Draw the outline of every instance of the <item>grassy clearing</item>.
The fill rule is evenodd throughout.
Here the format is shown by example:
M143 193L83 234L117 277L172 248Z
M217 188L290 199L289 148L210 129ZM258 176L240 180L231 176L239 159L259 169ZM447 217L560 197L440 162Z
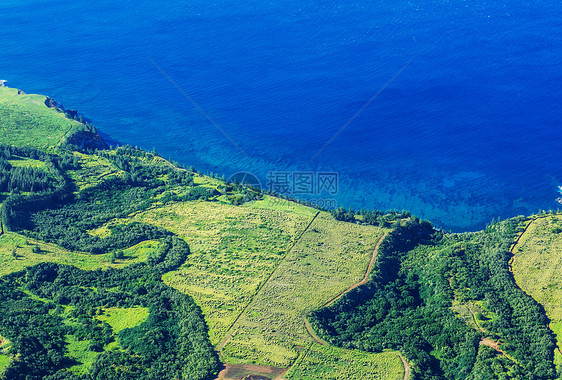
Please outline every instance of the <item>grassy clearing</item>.
M328 213L321 213L303 236L301 240L279 266L268 282L241 316L233 327L232 335L221 352L223 360L228 363L258 364L287 367L296 359L303 347L307 347L313 341L304 326L304 316L311 311L318 309L356 283L362 281L377 242L383 235L384 230L371 226L365 226L335 221Z
M0 276L19 271L27 267L35 265L42 262L52 262L62 264L73 265L79 268L87 270L91 270L110 267L119 268L137 262L145 261L149 252L157 246L158 242L154 241L145 241L123 251L125 255L123 259L117 260L112 265L110 262L109 254L97 255L69 251L53 244L49 244L30 239L18 234L10 232L0 236Z
M7 368L10 363L10 359L7 355L3 354L0 354L0 373L1 375L5 368Z
M74 152L73 155L79 158L80 169L74 170L69 170L66 172L76 185L78 191L97 185L103 181L114 177L118 177L124 173L121 171L106 158L95 155L88 155L76 152Z
M113 307L102 309L103 313L94 318L107 323L112 327L114 335L123 329L135 327L145 321L148 317L149 312L148 308L142 307L122 308ZM91 340L79 340L75 335L67 335L66 340L68 353L65 355L78 362L74 366L70 367L70 371L77 375L86 375L101 352L91 351ZM114 341L102 347L104 351L116 350L121 348L117 336ZM64 322L70 325L77 323L67 318Z
M558 348L555 352L555 363L558 368L562 368L562 356L558 350L562 350L562 215L549 215L537 219L532 223L513 249L514 257L512 263L512 269L516 282L526 293L530 295L545 308L547 316L551 321L550 327L556 336Z
M102 309L103 314L94 317L99 320L108 323L112 328L114 334L117 334L119 331L137 326L144 322L148 317L149 313L149 309L144 307L122 308L113 307ZM70 371L77 375L86 375L100 353L90 350L91 340L79 340L73 335L67 335L68 351L67 356L79 362L70 368ZM114 341L104 346L104 351L108 351L120 349L119 339L116 336Z
M294 213L300 215L310 216L311 217L315 215L317 210L297 203L282 199L273 197L268 195L264 195L262 200L255 201L247 203L243 206L248 208L261 209L274 210L284 212L289 212Z
M468 325L479 331L486 333L488 332L487 328L489 323L495 321L497 315L491 311L487 310L483 301L475 301L459 302L458 300L454 300L451 309L456 315Z
M210 329L211 342L216 345L223 339L229 327L249 302L259 287L270 274L296 238L311 220L310 216L279 212L274 210L255 209L232 206L215 202L186 202L167 206L136 215L137 220L163 227L177 234L190 244L191 254L184 265L179 270L166 274L163 279L170 286L191 295L203 310Z
M68 352L67 356L73 359L79 363L69 368L71 372L77 375L83 375L87 374L90 368L93 364L97 358L100 353L92 351L89 349L91 342L90 340L79 340L73 335L67 335L66 338Z
M291 380L310 380L323 379L327 380L346 379L368 379L401 380L404 378L404 367L397 353L393 352L371 353L355 350L346 350L330 346L324 346L317 344L312 344L310 350L285 374L284 378Z
M0 335L0 376L6 367L7 368L10 363L10 358L8 354L12 345L10 341Z
M144 307L120 308L112 307L114 308L109 308L103 309L103 314L96 317L99 320L107 322L112 328L115 334L124 329L134 327L144 322L148 317L149 313L149 309Z
M18 90L12 88L0 87L0 144L45 148L57 146L64 137L68 136L74 132L85 128L82 124L76 121L66 118L64 114L49 108L44 104L46 97L41 95L28 95L26 94L18 95Z
M8 159L9 164L13 167L26 167L40 169L45 169L46 171L46 166L45 162L38 160L23 157L19 157L15 156L17 157L12 157L9 161Z

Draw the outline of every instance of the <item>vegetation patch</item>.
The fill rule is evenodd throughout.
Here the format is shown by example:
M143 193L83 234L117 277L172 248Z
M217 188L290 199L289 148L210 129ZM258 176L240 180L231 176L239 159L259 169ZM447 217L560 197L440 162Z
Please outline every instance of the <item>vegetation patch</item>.
M543 306L547 316L550 320L550 327L556 337L557 345L555 352L555 359L558 370L562 371L562 330L562 235L558 231L562 226L562 215L545 215L525 222L526 230L512 249L513 255L511 266L515 280L521 288Z
M72 170L68 170L66 173L75 185L78 192L94 186L98 185L104 181L119 178L124 175L124 172L111 163L110 159L94 154L85 154L74 151L73 155L77 161L77 165Z
M80 364L70 365L69 371L76 375L86 375L97 358L100 352L90 350L91 344L91 340L79 340L73 335L66 335L66 340L68 353L65 355Z
M133 219L164 228L185 239L189 244L192 252L185 263L179 270L166 274L163 279L166 284L192 296L202 309L210 329L211 340L216 346L224 338L229 328L248 304L252 297L272 272L313 216L268 210L240 207L214 202L183 202L152 210L138 215Z
M185 260L188 249L186 243L176 238L164 241L146 263L138 264L118 270L86 271L70 266L45 263L0 278L0 294L4 302L0 305L0 332L12 342L11 354L17 357L6 369L6 378L44 377L56 374L63 379L68 372L82 377L132 379L182 377L187 374L194 379L204 379L216 370L217 362L199 309L190 298L164 285L160 279L162 270L171 270ZM184 256L177 256L180 250L184 252Z
M19 271L25 268L44 262L50 262L62 264L73 265L79 268L87 270L93 270L99 268L118 268L140 262L146 261L149 252L152 252L157 242L151 241L144 242L123 251L125 252L123 257L111 263L111 254L101 255L97 255L66 250L54 244L45 243L40 241L25 237L16 233L10 232L0 236L0 276Z
M469 379L494 378L516 379L523 378L545 379L554 377L553 354L554 344L553 337L546 326L547 321L539 305L516 285L507 265L510 255L509 249L521 228L517 218L491 226L479 233L445 234L434 231L427 222L410 221L393 231L380 249L375 268L378 273L371 282L346 294L341 300L326 308L312 313L311 324L323 339L339 347L353 348L374 352L381 352L389 348L400 351L413 365L414 371L422 378L440 377ZM482 308L478 316L477 305ZM474 318L466 318L474 312Z
M18 90L6 87L0 87L0 144L3 144L41 148L57 147L64 139L79 131L87 130L86 126L78 121L67 118L65 114L45 105L46 97L41 95L18 94Z
M330 346L324 346L319 344L313 343L302 359L299 359L291 369L286 373L284 377L289 380L310 380L323 379L328 380L351 379L368 379L391 380L400 380L404 379L404 367L397 353L393 352L371 353L355 350L346 350Z
M6 338L0 335L0 376L2 375L5 369L9 366L10 362L10 349L12 346L11 341L10 341Z
M10 358L5 354L0 354L0 375L2 375L5 369L9 366L10 362Z
M313 340L305 327L304 318L308 313L318 309L353 285L361 281L365 274L377 243L383 235L383 229L336 221L327 213L320 213L299 241L275 270L268 281L258 293L230 330L232 335L227 339L221 352L222 358L226 363L241 363L270 365L280 367L287 367L297 358L303 347L307 347Z
M149 309L144 307L122 308L117 308L106 308L102 309L102 314L96 317L96 318L109 324L112 328L114 333L118 333L127 328L132 328L144 322L148 317L149 313Z

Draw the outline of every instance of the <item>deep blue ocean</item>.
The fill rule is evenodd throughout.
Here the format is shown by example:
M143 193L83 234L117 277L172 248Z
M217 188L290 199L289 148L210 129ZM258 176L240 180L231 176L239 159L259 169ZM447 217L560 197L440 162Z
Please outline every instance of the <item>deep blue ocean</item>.
M241 170L256 174L267 189L269 174L279 175L326 172L339 174L337 194L312 194L308 198L354 208L406 209L448 230L474 230L495 219L557 208L557 186L562 184L562 1L453 0L295 1L170 0L166 2L135 0L58 1L50 0L3 0L0 4L0 79L27 92L46 94L89 117L99 129L114 140L156 151L167 158L227 177Z

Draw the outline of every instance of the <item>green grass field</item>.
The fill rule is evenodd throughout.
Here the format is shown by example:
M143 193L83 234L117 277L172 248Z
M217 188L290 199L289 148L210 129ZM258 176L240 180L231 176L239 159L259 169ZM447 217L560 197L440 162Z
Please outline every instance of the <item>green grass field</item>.
M95 155L88 155L76 152L74 152L74 156L78 157L80 164L80 169L67 171L67 175L72 179L75 184L78 191L97 185L103 180L107 180L114 177L117 177L123 173L106 158Z
M24 157L18 157L16 156L9 160L8 161L12 167L28 167L40 169L45 169L46 171L46 166L45 162L28 158Z
M0 144L45 148L58 146L64 139L76 131L83 130L85 126L76 121L66 118L64 114L49 108L44 104L46 96L38 95L18 95L18 90L6 87L0 87Z
M134 219L166 228L184 238L190 245L192 253L183 267L165 275L164 280L167 284L194 297L204 312L209 328L212 343L218 347L225 337L229 337L221 349L222 360L230 364L257 364L288 367L312 341L304 325L305 314L320 307L363 278L377 241L382 237L383 229L335 221L328 213L321 213L295 247L286 255L288 251L316 213L313 209L295 204L282 204L267 198L239 207L214 202L186 202L167 206L136 215Z
M1 375L6 367L8 367L10 360L8 356L4 354L0 354L0 375Z
M311 219L311 215L300 215L293 213L283 214L279 211L232 206L215 202L185 202L147 211L134 217L137 220L163 227L177 234L188 242L192 251L185 265L178 270L165 275L164 280L167 284L192 296L203 310L210 329L211 342L216 345L223 339L228 329L250 300L260 285L264 282L299 234Z
M359 225L335 221L329 214L321 212L299 242L275 271L267 283L236 322L231 331L232 335L221 351L224 362L235 364L257 364L287 367L298 357L299 353L313 341L304 326L304 316L311 311L318 309L356 283L363 279L376 244L383 234L383 230L376 227Z
M109 324L113 329L114 335L123 329L135 327L143 322L147 319L149 313L148 309L143 307L123 308L112 307L103 309L103 314L96 316L96 319L103 321ZM66 340L68 353L66 354L78 363L68 368L71 372L77 375L83 375L87 374L89 370L101 352L92 351L90 348L91 340L79 340L73 335L67 335ZM121 348L117 336L115 341L108 344L104 347L104 352ZM72 323L71 320L66 323Z
M555 351L555 363L558 368L562 368L562 328L562 215L550 215L537 218L530 226L513 249L514 256L512 263L512 269L516 282L526 293L530 295L545 308L547 316L551 321L550 326L557 338L558 350Z
M244 207L255 209L263 209L279 211L286 213L294 213L300 215L308 216L312 217L316 212L316 210L306 206L290 201L278 198L273 197L268 195L264 195L262 200L255 201L244 204Z
M70 371L76 375L83 375L87 374L90 368L98 357L100 353L98 352L92 351L89 349L91 342L90 340L79 340L73 335L67 335L66 340L68 352L67 356L79 363L74 365L69 368Z
M143 307L123 308L118 308L115 307L103 309L103 314L95 318L108 323L116 334L124 329L134 327L144 322L148 318L149 312L148 308Z
M11 346L11 342L5 338L0 335L0 376L1 376L5 368L9 365L10 361L10 357L8 355Z
M393 352L371 353L355 350L346 350L330 346L325 346L313 343L309 350L295 364L284 376L287 380L311 380L322 379L326 380L359 379L402 380L404 377L404 367L397 353Z
M87 270L91 270L110 267L118 268L132 263L145 261L149 252L157 246L158 242L154 241L148 241L140 243L130 248L123 250L125 257L121 260L117 260L112 265L110 262L109 254L99 255L69 251L62 248L57 245L44 243L30 239L16 233L10 232L0 236L0 276L19 271L27 267L35 265L42 262L52 262L62 264L73 265L79 268Z

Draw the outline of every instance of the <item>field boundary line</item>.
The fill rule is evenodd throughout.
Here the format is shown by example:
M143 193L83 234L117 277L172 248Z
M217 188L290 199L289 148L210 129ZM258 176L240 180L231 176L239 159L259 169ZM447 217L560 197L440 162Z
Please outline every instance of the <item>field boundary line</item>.
M538 217L530 220L527 224L524 229L519 235L510 248L510 253L514 254L514 252L513 252L523 236L528 230L530 227L539 217Z
M275 380L285 380L284 376L293 368L296 368L308 355L309 354L312 347L315 343L311 342L308 346L305 352L297 357L293 363L293 364L286 368L280 376L274 379Z
M309 229L316 219L320 213L320 211L317 211L305 228L301 232L290 247L282 257L278 261L274 268L268 276L264 281L258 288L248 303L235 319L229 327L226 334L224 339L217 347L217 351L221 351L224 347L232 335L233 331L232 330L234 326L240 318L254 302L256 297L259 295L261 291L270 280L283 262L301 240L304 235Z
M317 336L305 315L303 317L306 329L311 337L319 344L324 346L328 346L330 344L328 343L319 337Z

